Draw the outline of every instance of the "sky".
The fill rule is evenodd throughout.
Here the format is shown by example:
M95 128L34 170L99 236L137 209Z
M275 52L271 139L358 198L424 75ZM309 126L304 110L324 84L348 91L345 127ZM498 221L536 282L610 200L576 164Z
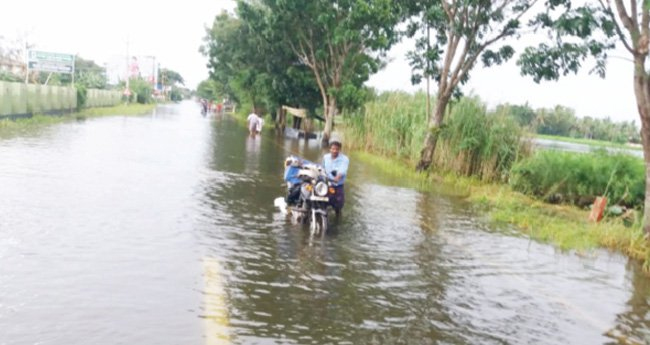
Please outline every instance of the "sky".
M626 58L630 55L627 51L616 50L611 53L607 65L607 71L605 79L587 73L592 65L585 63L582 70L576 75L571 74L556 81L543 81L538 84L529 77L521 76L515 62L516 56L504 65L482 68L480 63L471 71L468 83L462 87L463 93L477 95L492 109L499 104L507 103L518 105L527 104L534 109L549 108L559 105L572 108L578 117L610 118L614 121L635 121L640 124L633 87L633 63ZM381 72L371 77L368 84L381 90L404 90L412 92L426 89L424 81L418 85L410 85L411 69L405 57L407 51L413 48L413 42L402 42L391 49L387 56L391 62ZM523 37L517 45L528 45ZM430 87L433 93L434 87Z
M10 38L25 37L38 50L74 54L101 64L126 54L144 56L153 55L162 67L179 72L185 78L187 87L195 88L198 83L208 77L207 58L198 52L206 33L205 27L210 26L215 16L224 9L232 11L236 5L231 0L185 0L181 2L140 0L85 1L71 0L20 0L6 4L0 12L0 35ZM587 68L576 76L565 77L558 82L534 83L531 78L520 76L514 60L504 65L485 69L478 66L472 71L469 83L463 87L464 93L478 95L490 108L502 103L519 104L527 103L534 108L549 108L560 105L574 109L578 117L590 116L600 118L610 117L613 121L626 121L635 120L639 124L632 84L632 62L619 57L628 57L627 52L619 52L608 63L607 77L603 79L588 75ZM411 85L410 80L411 71L404 57L406 53L412 46L412 42L405 42L395 46L388 54L390 61L384 70L371 77L368 84L382 91L393 90L415 91L424 88L424 83L418 86ZM525 37L517 43L526 44Z

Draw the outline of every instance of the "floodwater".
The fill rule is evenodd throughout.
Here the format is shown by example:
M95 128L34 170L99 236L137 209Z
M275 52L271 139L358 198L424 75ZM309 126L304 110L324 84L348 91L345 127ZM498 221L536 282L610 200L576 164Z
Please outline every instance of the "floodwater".
M316 161L324 151L313 141L278 138L270 130L255 138L248 137L244 127L228 116L201 117L197 104L186 102L176 105L159 106L153 114L136 117L116 116L50 126L0 137L0 344L638 344L650 343L650 281L640 273L637 265L619 256L600 252L583 255L561 252L548 245L531 241L511 229L491 227L480 213L451 193L425 193L408 187L401 181L382 175L352 156L344 213L325 238L309 238L308 228L292 224L273 207L273 200L283 194L282 161L290 152Z

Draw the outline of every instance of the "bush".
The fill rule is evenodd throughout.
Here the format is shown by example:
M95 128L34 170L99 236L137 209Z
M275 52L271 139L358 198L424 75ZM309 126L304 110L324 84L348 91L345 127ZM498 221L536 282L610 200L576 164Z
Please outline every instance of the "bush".
M618 204L630 207L643 207L645 188L645 171L643 161L635 157L624 154L611 154L604 150L599 150L588 154L552 151L540 151L531 157L515 164L511 174L511 184L514 190L552 202L568 202L583 206L590 204L598 196L603 195L607 196L610 204Z
M180 89L178 87L174 86L172 86L172 91L171 89L170 97L171 101L178 102L183 100L183 96Z
M141 78L132 78L129 82L129 87L132 93L137 95L136 98L137 103L143 104L147 104L152 102L152 95L153 89L151 84Z
M12 73L6 71L0 70L0 81L16 82L20 82L24 79Z
M77 94L77 110L79 110L83 108L86 104L87 100L87 89L84 85L77 83L75 86Z

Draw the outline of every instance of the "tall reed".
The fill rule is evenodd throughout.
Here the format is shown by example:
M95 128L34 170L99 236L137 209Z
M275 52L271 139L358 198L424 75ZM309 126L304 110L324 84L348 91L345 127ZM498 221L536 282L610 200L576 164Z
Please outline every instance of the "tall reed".
M483 180L500 180L507 179L509 169L521 153L522 131L513 119L501 114L488 114L485 106L478 97L462 99L452 107L440 132L434 160L434 169L449 171L468 176L476 176ZM426 97L424 93L409 94L398 92L390 92L379 95L375 101L366 103L364 110L360 113L348 114L345 118L345 132L346 141L350 147L374 152L382 155L395 156L413 164L419 159L427 129L427 118L425 109Z
M374 101L366 103L362 110L344 115L343 129L345 133L345 139L347 147L365 150L383 155L396 156L403 160L413 161L418 158L426 132L426 96L423 92L412 95L402 92L388 92L380 94Z
M465 97L453 106L441 130L435 157L436 166L440 168L467 176L474 176L485 181L507 180L511 167L521 154L528 152L527 142L522 141L523 133L519 125L510 117L500 113L488 113L485 106L478 97Z

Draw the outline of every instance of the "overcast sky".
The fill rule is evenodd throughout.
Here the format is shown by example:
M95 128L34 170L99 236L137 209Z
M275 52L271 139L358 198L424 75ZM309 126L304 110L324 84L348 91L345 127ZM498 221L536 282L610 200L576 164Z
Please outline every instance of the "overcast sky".
M205 28L222 9L234 9L234 3L229 0L186 0L179 2L140 0L120 0L83 2L68 0L23 0L7 2L0 13L0 35L12 38L19 36L25 37L40 50L75 54L102 64L115 56L126 54L128 44L129 53L135 55L155 55L162 66L179 72L186 79L186 86L193 88L202 80L207 79L206 59L197 51L205 34ZM573 108L578 116L609 117L617 121L634 120L639 123L632 86L632 63L620 58L609 59L607 78L603 80L595 76L590 76L584 71L577 77L567 77L558 82L544 82L538 85L531 80L520 76L514 62L488 69L477 68L471 74L470 83L463 88L466 94L472 93L479 96L492 107L500 103L523 104L527 102L534 108L562 105ZM384 70L371 78L369 84L381 90L402 90L413 91L425 86L412 86L410 82L410 68L403 57L410 46L410 42L395 46L389 55L392 61ZM625 52L615 55L627 58Z
M610 117L613 121L626 121L635 120L638 126L640 122L633 89L633 63L625 58L630 54L625 51L614 51L608 62L606 79L587 73L592 66L586 63L582 71L576 75L569 75L556 82L547 82L534 83L531 77L521 77L514 58L505 65L482 68L480 62L470 74L471 78L463 88L463 93L477 95L492 108L500 103L521 104L527 103L533 108L550 108L560 104L573 109L578 117L588 116L600 118ZM413 47L412 42L404 42L394 47L388 54L391 61L385 69L370 79L369 84L381 90L406 90L410 91L425 90L425 83L413 86L410 82L411 70L404 54Z
M127 55L127 41L130 55L155 56L161 67L177 71L185 78L187 87L194 88L202 80L207 79L206 58L198 52L205 33L205 25L210 26L215 16L224 9L234 9L234 2L227 0L195 0L173 1L131 0L91 1L66 0L23 0L6 3L0 13L0 35L11 38L19 37L27 37L29 43L35 45L34 49L55 52L77 54L83 58L93 60L99 64L113 60L115 56Z

